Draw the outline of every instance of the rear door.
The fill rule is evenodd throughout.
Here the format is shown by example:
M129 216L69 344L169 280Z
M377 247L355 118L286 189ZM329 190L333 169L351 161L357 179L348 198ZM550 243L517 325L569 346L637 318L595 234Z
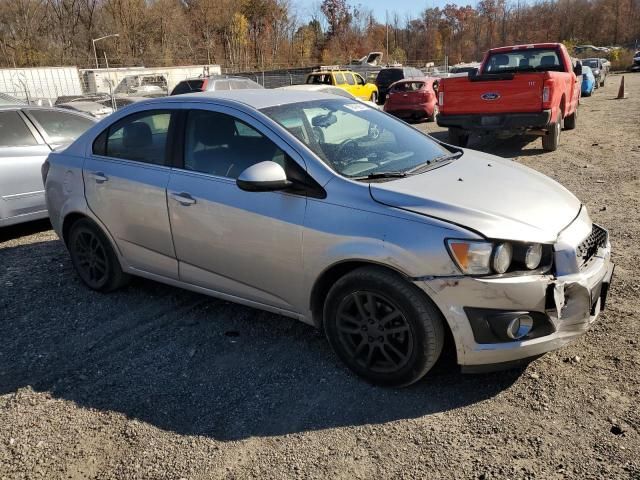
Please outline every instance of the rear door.
M85 195L90 208L113 236L120 251L131 266L142 271L177 279L178 271L169 223L166 194L171 168L170 154L171 138L175 138L175 111L165 109L159 110L150 109L132 114L119 120L101 133L93 143L92 151L88 152L84 168Z
M51 151L35 128L19 110L5 110L0 112L0 224L9 222L8 219L30 214L45 213L46 209L41 173L41 167L47 156Z

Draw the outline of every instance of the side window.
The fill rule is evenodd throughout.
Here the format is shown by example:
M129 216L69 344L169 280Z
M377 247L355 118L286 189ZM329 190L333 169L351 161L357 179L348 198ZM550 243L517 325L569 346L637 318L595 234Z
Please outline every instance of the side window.
M347 73L345 73L344 76L346 80L347 84L351 85L355 85L354 77L353 74Z
M4 112L0 112L0 146L5 147L28 146L34 146L38 144L28 127L27 127L17 111L8 111Z
M366 82L365 81L360 75L356 74L354 74L355 79L357 84L361 86L365 85Z
M340 85L346 83L345 80L344 75L341 73L335 73L334 76L336 85Z
M104 150L106 156L139 161L152 164L167 165L167 154L166 149L168 134L171 118L171 113L167 111L147 111L134 114L124 118L109 127ZM96 148L100 150L100 135L94 143L94 153L99 154Z
M286 154L269 139L248 124L234 117L223 113L201 110L192 110L188 113L186 125L184 155L184 169L235 179L248 167L263 161L274 161L285 168Z
M86 130L94 124L94 121L89 118L85 118L79 115L51 110L28 110L28 113L35 119L49 137L49 141L54 144L64 144L72 142Z

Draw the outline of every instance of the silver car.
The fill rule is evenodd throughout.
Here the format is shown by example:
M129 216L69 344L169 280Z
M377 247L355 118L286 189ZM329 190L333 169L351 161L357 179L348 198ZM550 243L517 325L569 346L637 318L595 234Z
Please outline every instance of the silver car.
M458 361L467 371L505 367L563 346L586 331L603 308L613 270L607 230L592 223L585 207L571 193L551 179L512 161L443 144L386 114L349 99L313 92L246 90L169 97L133 105L96 125L62 153L52 152L44 169L47 203L54 228L67 247L79 277L93 290L110 291L125 284L132 274L295 318L324 330L336 353L352 370L374 383L405 386L420 379L437 361L447 337L454 343Z
M0 106L0 227L47 217L41 171L42 165L53 149L69 144L94 123L91 118L53 108L41 108L23 105Z

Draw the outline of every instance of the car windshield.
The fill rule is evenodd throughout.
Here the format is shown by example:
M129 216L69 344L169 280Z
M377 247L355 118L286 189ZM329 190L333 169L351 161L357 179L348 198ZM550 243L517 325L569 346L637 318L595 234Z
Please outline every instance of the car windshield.
M442 161L451 159L451 152L426 135L406 124L361 103L342 99L319 100L280 105L260 110L285 128L309 148L330 167L343 176L358 179L401 176L434 167Z
M521 49L510 51L503 51L491 53L486 61L483 73L491 74L525 72L528 71L563 71L564 69L557 50L553 49L541 49Z
M586 59L581 61L582 65L585 65L594 68L598 68L598 60L592 59L593 60Z

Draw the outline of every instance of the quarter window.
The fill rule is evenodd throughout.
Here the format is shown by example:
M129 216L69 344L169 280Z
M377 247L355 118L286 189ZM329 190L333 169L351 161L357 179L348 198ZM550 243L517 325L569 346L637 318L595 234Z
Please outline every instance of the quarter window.
M108 131L104 148L105 155L111 157L139 161L159 165L167 165L167 143L168 133L171 121L171 113L167 111L147 111L128 116L112 125ZM94 143L94 154L102 154L101 134Z
M357 84L362 86L365 85L365 81L364 80L360 75L356 74L354 74L355 79Z
M38 144L36 140L20 116L18 112L14 111L7 111L5 112L0 112L0 146L14 147L17 146L34 146Z
M355 82L352 74L346 73L344 74L347 84L351 85L355 85Z
M285 168L286 154L270 140L248 124L236 118L222 113L202 110L193 110L188 113L185 137L184 169L235 179L247 168L262 161L274 161Z

